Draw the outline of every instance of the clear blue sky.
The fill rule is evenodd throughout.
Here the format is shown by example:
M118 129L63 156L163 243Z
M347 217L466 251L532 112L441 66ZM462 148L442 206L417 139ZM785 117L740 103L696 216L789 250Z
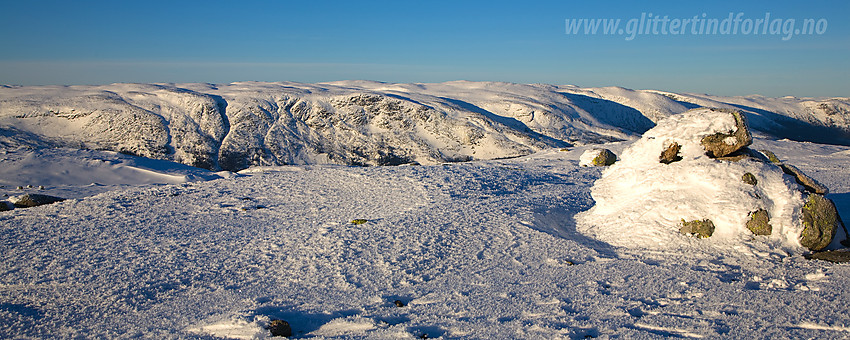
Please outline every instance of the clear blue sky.
M316 82L351 79L364 79L394 82L437 82L462 79L469 80L609 86L732 95L760 94L772 96L850 96L850 1L699 2L559 1L529 3L525 1L338 1L14 1L0 0L0 84L97 84L117 82L201 82L224 83L243 80ZM755 21L770 11L771 19L795 19L798 28L804 19L826 19L826 31L820 35L799 35L783 42L784 34L774 35L638 35L629 42L624 35L567 35L566 19L591 18L621 19L622 29L630 18L640 19L642 13L684 19L696 16L723 19L733 12Z

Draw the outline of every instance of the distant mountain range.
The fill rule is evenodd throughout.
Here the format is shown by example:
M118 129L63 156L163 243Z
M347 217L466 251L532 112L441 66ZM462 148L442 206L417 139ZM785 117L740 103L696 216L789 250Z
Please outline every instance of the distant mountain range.
M97 86L0 86L0 149L58 147L109 150L215 170L239 170L256 165L313 164L379 165L422 164L514 157L529 154L542 149L635 139L661 119L700 106L734 108L744 111L757 136L833 144L850 145L850 98L773 98L758 96L729 97L627 89L618 87L590 88L551 85L461 81L433 84L399 84L364 81L345 81L319 84L242 82L227 84L116 84Z

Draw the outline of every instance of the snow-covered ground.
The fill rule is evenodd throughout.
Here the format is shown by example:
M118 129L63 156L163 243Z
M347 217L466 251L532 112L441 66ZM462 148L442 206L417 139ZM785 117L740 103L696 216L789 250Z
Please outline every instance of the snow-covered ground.
M60 149L14 149L3 154L2 192L12 196L28 192L47 193L72 198L55 204L0 213L0 338L269 338L264 327L271 318L289 321L296 338L470 338L485 339L530 338L845 338L850 336L850 266L803 259L802 251L763 248L744 252L685 237L677 249L642 250L605 243L578 232L574 216L592 206L591 189L602 170L577 165L585 147L548 149L520 158L417 166L375 167L308 165L251 168L238 174L210 172L118 154ZM767 148L827 185L843 216L850 216L850 147L756 138L754 149ZM602 145L620 155L631 141Z
M628 160L626 150L659 121L700 105L743 110L756 137L751 149L768 149L828 187L841 215L850 217L850 98L809 98L723 97L631 89L473 82L410 84L346 81L329 83L135 84L30 87L0 86L0 197L5 204L27 193L54 195L68 200L48 205L0 212L0 338L134 338L263 339L271 336L264 328L274 318L288 321L296 338L471 338L475 339L596 338L850 338L850 265L804 259L805 249L791 242L773 243L751 238L699 239L674 233L664 236L667 247L646 246L626 224L606 229L603 237L581 219L595 203L591 192L604 170L578 164L585 151L604 147ZM683 155L698 161L702 152L683 149ZM358 167L352 165L405 164L400 166Z

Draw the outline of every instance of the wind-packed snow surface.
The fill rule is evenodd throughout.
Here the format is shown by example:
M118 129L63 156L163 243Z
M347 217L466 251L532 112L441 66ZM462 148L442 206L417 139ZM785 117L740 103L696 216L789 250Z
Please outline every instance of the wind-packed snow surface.
M427 166L372 167L312 166L258 167L229 178L173 184L133 186L48 205L0 213L0 338L268 338L265 326L272 318L289 321L295 338L473 338L482 339L505 338L839 338L850 335L847 298L850 266L806 260L799 253L757 242L743 246L750 251L714 246L710 241L687 238L671 249L643 251L602 242L577 231L574 216L594 205L589 190L602 171L577 165L584 148L552 149L521 158ZM850 148L807 143L757 140L788 162L793 162L830 187L842 214L850 216L850 188L845 166L850 163ZM619 154L629 143L603 145ZM23 192L6 186L7 193ZM61 165L62 154L52 160ZM407 305L396 308L395 299Z

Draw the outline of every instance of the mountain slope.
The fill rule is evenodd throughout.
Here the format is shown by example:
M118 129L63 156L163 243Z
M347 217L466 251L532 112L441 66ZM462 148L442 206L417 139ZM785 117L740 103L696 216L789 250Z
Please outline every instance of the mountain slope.
M724 97L636 90L614 87L601 88L460 81L435 84L395 84L366 81L344 81L320 84L243 82L219 85L207 84L117 84L98 86L78 86L0 87L0 144L6 148L58 146L116 151L151 158L169 160L212 170L238 170L257 165L311 164L392 165L416 162L426 164L527 155L546 148L630 140L652 127L657 120L696 106L734 107L746 111L754 128L765 136L850 145L850 101L846 98L813 99L807 98Z

